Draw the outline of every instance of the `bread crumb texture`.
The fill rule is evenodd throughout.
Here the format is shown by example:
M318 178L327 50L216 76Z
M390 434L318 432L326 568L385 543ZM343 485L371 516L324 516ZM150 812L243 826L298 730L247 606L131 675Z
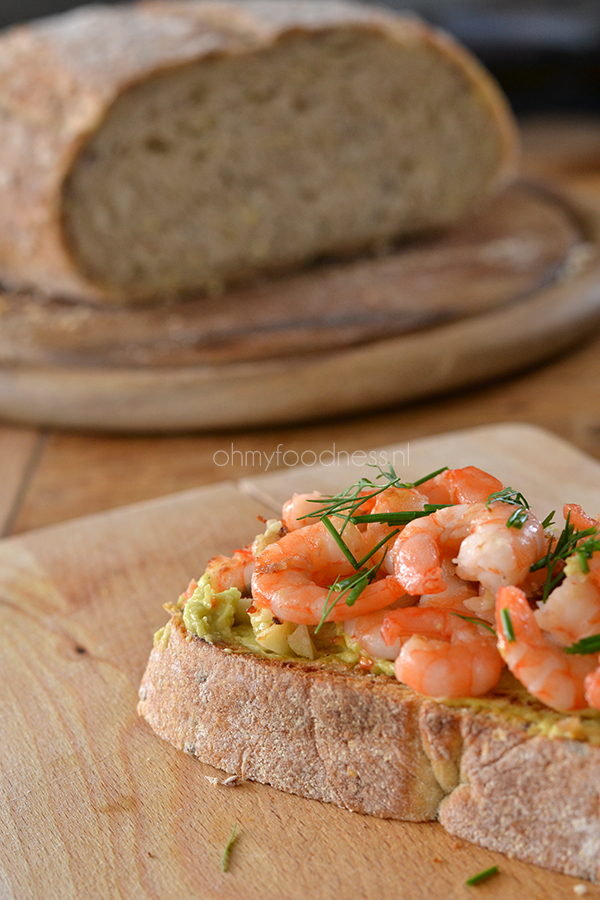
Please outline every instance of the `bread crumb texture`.
M412 18L339 2L152 3L119 7L91 7L10 31L1 39L0 66L0 151L5 164L0 186L0 264L12 281L35 280L42 289L90 293L98 297L144 297L195 289L218 293L226 285L328 256L384 248L401 235L441 228L460 218L503 184L515 160L515 130L505 102L488 74L454 42Z

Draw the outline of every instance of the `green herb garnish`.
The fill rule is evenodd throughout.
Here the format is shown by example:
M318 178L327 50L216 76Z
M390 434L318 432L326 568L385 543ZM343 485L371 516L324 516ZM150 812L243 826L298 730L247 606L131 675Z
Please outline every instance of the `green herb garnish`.
M352 606L366 587L374 580L385 558L385 552L379 563L372 569L365 569L365 565L376 553L397 536L401 528L395 528L386 535L361 559L357 560L342 535L347 524L377 523L386 524L391 528L395 525L404 525L416 518L426 516L447 505L445 504L425 504L424 510L364 515L357 515L359 508L389 488L412 489L437 476L448 468L443 467L412 483L401 481L391 465L387 471L376 465L379 472L376 481L383 480L385 484L379 485L370 479L362 478L353 486L328 498L324 505L322 498L309 501L318 504L318 509L301 517L305 519L318 517L333 537L341 551L354 569L355 573L343 579L337 579L329 589L322 616L315 633L321 628L334 606L344 598L347 605ZM333 518L342 520L334 525Z
M516 639L511 618L509 609L506 607L501 609L500 613L504 632L508 642L515 642Z
M499 870L498 866L494 866L489 868L478 873L465 881L468 886L474 886L487 879L494 875L498 874Z
M477 617L460 614L456 612L452 612L452 616L453 615L473 624L481 626L485 628L489 631L495 636L496 632L492 625L485 621Z
M512 487L508 486L501 490L490 494L486 502L487 508L493 502L499 501L522 507L526 509L530 509L530 505L522 493L515 491Z
M323 516L320 520L331 534L341 550L353 567L355 569L359 569L360 565L343 539L342 533L338 532L330 518Z
M233 827L232 831L222 857L221 866L223 872L227 872L229 867L229 861L231 850L236 839L237 821Z
M534 572L543 568L547 568L547 575L541 598L541 602L546 602L550 593L565 578L563 567L555 574L556 565L564 561L577 551L580 561L585 560L581 570L585 572L588 570L587 561L595 551L600 550L600 541L597 537L598 531L593 527L583 530L578 530L570 521L570 512L568 512L564 527L554 545L550 543L545 556L530 567L530 571Z
M372 466L380 471L375 481L363 477L356 483L338 494L325 498L328 503L323 504L323 497L313 501L319 507L312 512L300 518L321 518L337 516L345 517L347 522L354 515L361 505L375 498L384 491L391 487L396 487L402 489L413 489L447 470L448 467L443 467L413 482L403 482L390 464L387 471L376 465ZM375 483L381 480L385 481L383 485Z
M383 562L383 557L374 569L365 568L366 563L398 534L401 527L416 519L427 516L454 504L441 504L425 503L423 510L361 514L358 510L389 488L414 489L444 472L449 467L442 467L412 482L402 481L390 464L387 470L375 465L379 472L375 479L362 478L352 486L337 494L312 501L319 507L301 518L306 519L319 518L333 537L340 549L355 571L352 575L336 580L329 588L321 619L315 630L319 631L335 605L344 600L348 606L352 606L366 588L375 578ZM384 524L391 527L400 525L379 541L375 547L358 561L342 536L348 523L356 525L373 523ZM507 527L521 528L527 520L529 505L523 495L509 487L490 495L487 501L488 506L495 501L510 503L517 507L507 521ZM490 624L476 617L458 616L464 619L483 626L495 635L495 630ZM333 518L341 521L334 524Z
M580 535L586 535L590 530L593 534L577 546L576 550L582 571L586 574L589 572L589 567L588 560L591 559L594 553L600 551L600 539L598 536L598 531L592 527L584 532L580 532Z
M381 558L378 564L370 569L365 569L364 564L389 540L399 533L398 528L380 541L359 563L360 568L351 575L344 578L337 578L329 588L321 618L315 630L315 634L319 632L332 609L345 597L346 605L353 606L365 588L374 581L385 559L385 553ZM338 596L331 601L332 593L341 591Z
M418 518L428 516L440 509L446 508L452 504L430 504L426 503L423 510L411 510L396 512L385 512L377 514L354 515L349 520L354 524L373 523L381 523L391 525L404 525Z
M554 521L555 510L553 510L541 523L544 530L549 528L556 523Z
M490 494L486 502L486 507L489 509L491 502L501 502L518 507L509 517L506 523L506 527L511 528L515 528L520 530L528 519L528 512L530 505L522 493L516 491L508 486L500 491Z
M564 648L564 652L571 654L584 655L600 653L600 633L583 638L569 646Z
M413 488L417 487L434 478L438 475L448 470L448 466L444 466L410 484L407 485L407 487Z

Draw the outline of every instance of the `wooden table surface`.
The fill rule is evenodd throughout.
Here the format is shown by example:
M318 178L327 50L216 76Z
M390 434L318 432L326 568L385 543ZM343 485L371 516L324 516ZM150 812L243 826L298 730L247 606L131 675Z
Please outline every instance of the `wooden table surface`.
M0 424L0 535L7 536L90 513L218 481L274 470L279 448L279 466L292 464L303 452L305 462L324 451L356 451L385 444L410 442L423 436L480 424L508 421L530 422L551 430L600 460L600 333L596 332L588 340L551 362L515 377L451 395L372 414L299 426L170 436L117 436L53 431ZM527 174L542 177L600 204L600 119L544 119L523 122L525 150L523 168Z

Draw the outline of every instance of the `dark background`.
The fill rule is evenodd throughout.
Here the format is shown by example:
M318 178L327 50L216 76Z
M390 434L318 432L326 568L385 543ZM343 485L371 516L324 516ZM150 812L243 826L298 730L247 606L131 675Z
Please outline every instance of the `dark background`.
M429 21L452 32L478 55L499 80L517 112L560 111L600 111L600 0L511 0L404 0L388 0L386 5L399 9L409 6ZM0 28L32 18L66 10L80 4L71 0L0 0Z

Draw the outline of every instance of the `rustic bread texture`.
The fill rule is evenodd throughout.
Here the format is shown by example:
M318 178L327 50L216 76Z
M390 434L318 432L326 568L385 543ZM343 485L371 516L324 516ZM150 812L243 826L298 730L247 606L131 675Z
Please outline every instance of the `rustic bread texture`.
M451 834L517 858L578 877L600 880L600 746L575 740L554 739L529 733L527 719L472 707L451 707L425 698L383 677L375 678L346 668L259 657L187 636L177 613L162 639L153 650L141 685L138 709L158 735L206 763L277 788L362 813L411 821L438 819Z
M442 227L456 220L504 184L515 166L515 127L500 92L474 59L447 37L410 18L332 0L268 0L233 3L153 3L119 7L91 7L7 32L0 42L0 273L9 284L36 287L39 291L106 300L132 300L196 289L212 292L260 273L285 269L319 257L381 247L401 235Z

